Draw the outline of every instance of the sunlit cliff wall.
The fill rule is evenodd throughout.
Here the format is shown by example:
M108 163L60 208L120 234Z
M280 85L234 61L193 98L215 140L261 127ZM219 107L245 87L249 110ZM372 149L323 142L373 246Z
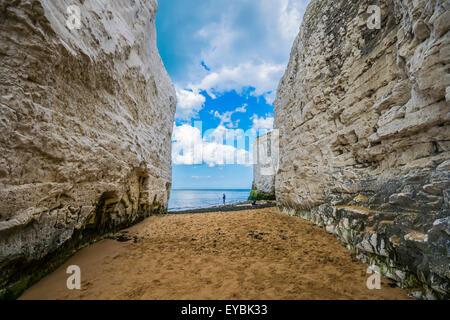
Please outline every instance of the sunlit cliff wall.
M151 214L165 212L171 185L171 138L176 102L174 89L163 65L156 46L155 14L158 6L155 0L124 1L120 0L99 1L63 0L1 0L0 6L0 296L12 297L58 263L59 258L71 253L80 246L117 229L134 223ZM81 16L81 28L71 30L66 26L68 5L79 5Z
M280 165L276 179L276 194L279 206L288 213L298 215L323 227L335 234L365 262L379 264L382 272L407 287L423 286L423 297L449 297L450 203L450 0L360 0L313 0L307 9L301 29L292 49L289 65L280 83L275 104L275 128L280 130ZM367 13L368 5L377 5L381 10L381 29L372 28L368 22L373 13Z

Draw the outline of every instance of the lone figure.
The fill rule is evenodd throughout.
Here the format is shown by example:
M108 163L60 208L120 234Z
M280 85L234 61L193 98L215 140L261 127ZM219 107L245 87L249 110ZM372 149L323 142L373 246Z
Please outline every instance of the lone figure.
M223 205L225 205L226 200L226 196L224 192L223 197Z

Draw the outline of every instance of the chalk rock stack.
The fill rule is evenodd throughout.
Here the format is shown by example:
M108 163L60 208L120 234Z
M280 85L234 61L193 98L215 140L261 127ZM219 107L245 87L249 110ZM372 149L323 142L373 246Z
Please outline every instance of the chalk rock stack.
M151 214L165 212L171 185L171 138L176 102L174 89L163 65L156 46L155 16L157 5L155 0L118 1L46 0L1 0L0 6L0 297L13 297L73 251L103 235L134 223ZM80 9L80 24L76 19L76 11L67 11L72 4Z
M280 130L280 164L276 179L276 194L279 205L287 212L308 219L334 233L365 262L379 265L383 273L405 287L423 287L423 291L412 294L427 298L449 298L450 206L450 0L381 0L375 1L313 0L308 7L300 32L292 48L289 65L280 83L275 104L275 128ZM375 4L380 10L380 29L376 25L376 10L367 8Z
M253 185L251 197L251 200L275 200L275 177L278 166L279 136L276 131L272 131L263 135L256 137L253 147L253 157L254 161L253 170Z

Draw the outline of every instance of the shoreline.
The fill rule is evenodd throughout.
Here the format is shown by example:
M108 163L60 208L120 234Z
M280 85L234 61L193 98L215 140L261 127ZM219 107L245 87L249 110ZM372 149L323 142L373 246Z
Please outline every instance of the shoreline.
M257 205L252 205L252 201L241 201L243 202L238 202L230 204L215 206L203 208L189 209L176 211L172 211L168 210L167 214L194 214L203 213L224 212L229 212L247 210L254 210L267 208L276 207L277 206L276 201L258 201Z

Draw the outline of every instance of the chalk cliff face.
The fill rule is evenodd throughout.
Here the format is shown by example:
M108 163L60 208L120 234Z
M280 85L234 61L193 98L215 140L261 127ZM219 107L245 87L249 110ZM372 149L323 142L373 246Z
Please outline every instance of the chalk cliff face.
M153 213L165 212L171 185L171 138L176 102L174 89L163 65L156 46L155 15L157 7L156 0L116 1L14 0L2 0L0 6L0 296L15 295L36 278L56 264L57 259L100 236L136 222ZM81 27L70 31L66 25L68 5L79 5L81 16Z
M253 181L252 200L275 200L275 177L278 166L279 136L275 130L266 134L260 136L255 139L253 149L253 158L255 162L253 169L253 175L254 179Z
M280 129L280 165L276 180L276 194L279 205L287 212L310 220L334 233L365 262L379 264L382 272L405 286L423 285L426 297L449 297L450 206L450 33L450 2L446 0L381 0L377 1L313 0L308 8L299 34L293 46L287 70L279 85L275 108L275 128ZM370 29L366 23L372 14L367 12L369 4L381 7L381 28Z

